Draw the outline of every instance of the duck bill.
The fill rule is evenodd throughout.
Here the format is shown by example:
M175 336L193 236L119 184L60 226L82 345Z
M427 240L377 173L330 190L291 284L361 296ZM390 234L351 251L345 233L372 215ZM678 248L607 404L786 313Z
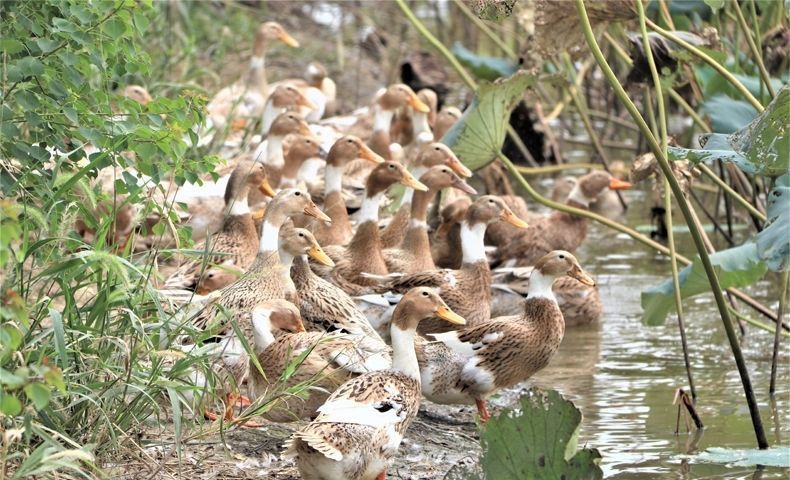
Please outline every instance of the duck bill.
M472 195L476 195L477 191L472 187L462 180L458 179L458 181L454 182L453 187L468 194Z
M400 181L401 184L407 187L413 188L414 190L421 191L428 191L428 187L416 179L414 176L407 172L405 177Z
M274 197L276 193L275 192L272 186L269 184L268 179L264 179L260 184L258 187L259 191L263 194L269 197Z
M206 288L200 287L195 290L195 293L198 295L204 296L210 293L210 290Z
M335 265L334 261L325 253L319 245L314 245L308 252L309 256L318 262L328 267L334 267Z
M290 47L294 48L298 48L300 46L299 42L288 33L283 31L278 35L278 39L283 43Z
M304 95L300 95L296 102L298 106L300 106L308 108L312 110L316 110L317 108L315 104L306 97Z
M302 333L306 331L306 330L302 321L299 321L294 327L294 333Z
M521 219L517 216L509 209L502 212L501 219L511 225L518 228L528 228L528 223Z
M323 212L312 202L304 208L304 214L311 216L319 220L326 222L331 223L332 219Z
M453 154L450 158L448 166L457 174L462 177L467 178L471 177L474 173L467 167Z
M452 324L459 325L465 325L466 321L464 318L452 311L449 307L445 306L441 306L434 312L437 317L448 322Z
M591 287L595 286L595 282L580 266L576 265L567 273L568 276L577 280L583 284Z
M360 158L373 162L375 164L383 163L385 161L384 158L379 155L367 146L363 145L361 149L359 154Z
M265 207L256 211L251 214L253 220L258 221L263 219L265 215L266 208Z
M231 123L231 129L232 131L237 132L245 129L247 124L247 120L244 118L235 118Z
M615 177L611 177L609 183L609 190L626 190L632 188L632 183L625 181L619 179Z
M417 112L426 113L430 113L430 107L426 104L414 93L412 93L406 103Z
M300 134L307 137L312 137L314 136L312 131L310 130L309 126L306 121L302 120L299 123L299 134Z

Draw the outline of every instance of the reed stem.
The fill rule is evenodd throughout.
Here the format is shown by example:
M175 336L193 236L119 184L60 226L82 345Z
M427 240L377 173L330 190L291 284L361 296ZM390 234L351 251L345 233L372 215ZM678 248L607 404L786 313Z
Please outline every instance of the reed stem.
M608 81L639 127L648 145L655 156L662 171L669 182L670 187L688 226L711 287L731 348L741 380L750 413L757 442L760 449L769 448L755 395L737 335L715 270L699 230L695 224L693 215L680 186L672 174L668 159L663 154L660 146L650 131L645 121L619 82L600 49L594 35L583 0L576 0L577 10L586 41ZM640 26L643 36L647 36L646 24L649 20L645 19L644 7L641 2L636 2L639 12ZM651 28L668 33L650 21ZM720 68L723 68L705 54L695 49ZM676 43L687 48L693 46L681 41ZM725 70L724 73L731 77L742 88L746 89ZM651 56L652 52L649 48L646 53ZM750 97L758 104L755 98Z
M776 97L775 91L771 83L770 76L764 64L761 52L758 48L753 37L753 33L749 26L737 1L731 3L735 11L738 22L745 35L748 44L759 70L761 78L772 98Z
M781 277L781 287L779 299L779 304L777 314L778 319L774 337L771 372L769 392L772 397L776 390L776 381L778 366L778 354L780 342L781 322L785 314L788 288L788 279L790 275L790 271L783 271Z

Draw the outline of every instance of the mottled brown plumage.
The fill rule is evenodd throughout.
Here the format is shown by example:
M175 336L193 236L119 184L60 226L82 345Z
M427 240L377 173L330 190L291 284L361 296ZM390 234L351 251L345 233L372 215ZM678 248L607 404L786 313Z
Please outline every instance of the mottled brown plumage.
M463 220L469 207L472 203L472 200L466 197L461 197L446 205L440 212L440 223L433 236L431 251L434 262L438 267L456 269L460 268L462 261L462 252L460 236L461 223Z
M395 455L405 432L416 416L421 396L418 364L414 349L414 340L418 323L425 318L437 316L451 322L463 324L463 319L449 309L436 292L426 288L416 288L405 295L394 312L391 333L393 341L393 369L363 374L341 385L319 409L319 414L313 422L294 434L287 444L284 456L295 457L301 476L306 480L326 479L371 480L383 474L391 460Z
M567 275L590 285L595 284L581 268L573 255L564 251L553 251L541 258L532 273L529 293L522 315L489 321L455 331L431 335L439 342L426 344L420 359L424 394L427 398L444 403L467 403L476 402L483 420L488 416L484 401L486 397L500 389L509 387L527 379L547 365L561 344L565 329L565 322L550 287L556 278Z

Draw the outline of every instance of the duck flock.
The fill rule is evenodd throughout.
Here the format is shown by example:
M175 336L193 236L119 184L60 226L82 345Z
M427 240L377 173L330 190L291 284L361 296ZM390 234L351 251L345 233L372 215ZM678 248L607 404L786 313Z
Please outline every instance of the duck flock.
M485 399L498 391L527 380L551 361L562 341L566 326L598 321L603 312L595 283L572 254L585 239L588 220L561 212L539 215L527 212L523 198L479 194L466 182L474 175L440 139L461 115L455 106L437 110L437 94L396 84L380 90L370 105L349 115L324 118L335 101L335 87L320 64L310 64L305 78L267 83L264 58L267 48L279 42L294 48L299 43L277 22L265 22L257 29L250 66L240 81L219 91L208 105L208 120L199 142L216 144L232 170L219 172L220 180L181 187L173 198L187 207L183 217L203 255L162 263L160 294L183 308L196 329L212 329L212 343L199 344L189 337L178 344L185 350L210 348L216 383L195 371L189 380L212 391L210 397L222 399L225 411L201 408L209 419L234 419L234 406L262 397L276 385L287 388L302 385L301 394L285 396L262 416L270 422L310 421L286 442L284 456L293 458L305 479L382 479L417 411L423 397L438 404L475 404L482 423L490 418ZM562 195L566 204L585 209L629 184L599 170L570 181ZM115 240L129 234L137 222L117 220ZM135 85L124 92L144 104L151 99L148 93ZM139 238L133 248L155 248L155 239Z

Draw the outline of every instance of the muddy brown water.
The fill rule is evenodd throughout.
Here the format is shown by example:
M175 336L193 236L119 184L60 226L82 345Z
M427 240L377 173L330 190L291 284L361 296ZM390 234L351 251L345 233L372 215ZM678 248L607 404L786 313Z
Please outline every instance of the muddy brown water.
M598 448L603 456L602 468L607 479L777 479L790 477L789 469L750 467L702 462L697 455L710 447L754 448L755 441L743 392L722 324L710 295L702 295L685 301L689 349L699 395L697 408L706 428L697 434L687 434L681 422L681 434L674 435L677 411L672 404L675 388L687 386L676 321L671 315L664 326L648 327L641 324L640 291L667 278L670 269L666 259L625 236L592 223L587 241L576 254L585 268L597 278L606 312L600 324L569 329L559 352L548 367L524 385L499 394L491 400L494 411L514 405L527 386L556 389L581 408L583 418L579 444ZM293 464L278 460L282 443L299 424L268 426L262 429L229 431L224 437L207 437L188 446L180 464L173 458L162 471L198 478L250 478L289 479L298 478ZM472 464L480 453L472 406L442 406L424 403L417 421L411 427L387 478L418 479L440 479L457 462ZM772 408L768 394L773 334L748 326L742 345L771 445L788 445L790 437L790 376L787 340L783 338L776 403ZM647 193L636 190L626 194L631 206L623 221L632 226L647 223ZM771 277L748 290L758 299L776 309L776 278ZM688 255L693 251L687 233L676 234L680 251ZM135 475L128 471L120 477L131 478Z

